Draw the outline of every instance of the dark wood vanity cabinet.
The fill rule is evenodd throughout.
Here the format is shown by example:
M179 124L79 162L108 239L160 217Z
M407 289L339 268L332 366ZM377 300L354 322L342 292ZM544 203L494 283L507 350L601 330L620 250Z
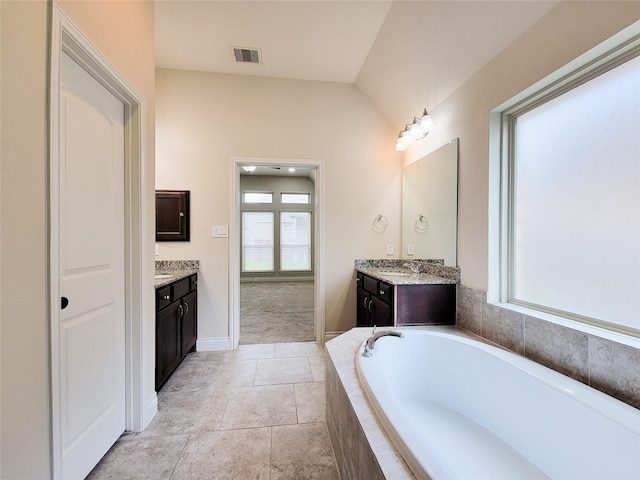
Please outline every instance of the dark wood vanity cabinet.
M387 283L357 272L357 326L389 326L393 325L393 286Z
M455 324L456 306L456 284L417 284L393 285L360 272L356 272L357 296L357 326L395 326Z
M156 289L156 373L155 377L156 391L159 391L180 364L186 355L195 350L197 335L197 273Z

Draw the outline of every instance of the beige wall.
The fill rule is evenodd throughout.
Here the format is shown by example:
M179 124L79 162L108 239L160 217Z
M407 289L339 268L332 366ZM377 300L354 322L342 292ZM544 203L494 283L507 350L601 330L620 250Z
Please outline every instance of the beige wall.
M0 477L10 479L45 479L51 477L49 328L47 290L47 214L48 119L47 106L50 2L1 2L1 107L2 146L1 151L1 280L2 289L1 318L1 442ZM154 143L154 65L153 2L62 2L62 7L77 25L147 100L147 128L144 132L149 203L153 201ZM152 214L148 226L149 238L148 275L152 274ZM154 318L149 318L144 326L153 333ZM152 287L150 281L147 293L148 302L152 302ZM154 360L152 348L148 353L150 363ZM148 384L153 385L153 373Z
M47 324L46 189L47 122L45 117L47 97L47 30L48 8L44 2L0 2L2 26L1 48L2 72L0 104L2 108L1 183L1 279L2 289L0 350L2 370L0 376L1 395L0 430L1 439L0 478L48 478L50 464L48 328Z
M285 80L158 69L156 79L157 93L156 188L191 189L191 242L187 244L161 244L159 259L199 259L201 263L199 287L199 339L228 337L228 294L229 248L227 239L211 238L211 225L229 225L231 164L232 157L257 157L324 160L325 190L325 226L326 331L344 331L355 325L355 302L353 295L353 263L356 258L385 258L386 243L394 243L399 250L400 187L401 171L400 158L395 149L396 131L353 85ZM384 234L375 233L370 226L378 212L389 218L389 227Z
M640 4L636 2L573 2L562 2L498 55L431 112L437 127L424 141L418 142L403 153L403 164L409 164L454 138L459 138L459 174L458 265L461 269L461 278L464 285L486 291L488 284L488 169L489 112L499 105L640 18Z

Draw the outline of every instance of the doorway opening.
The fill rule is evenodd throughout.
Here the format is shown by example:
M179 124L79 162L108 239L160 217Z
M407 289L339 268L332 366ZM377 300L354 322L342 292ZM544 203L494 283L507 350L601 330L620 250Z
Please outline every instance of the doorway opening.
M242 158L233 160L232 173L232 190L233 199L230 226L230 297L231 313L230 338L233 348L243 344L313 341L324 344L323 219L322 199L323 188L322 161Z

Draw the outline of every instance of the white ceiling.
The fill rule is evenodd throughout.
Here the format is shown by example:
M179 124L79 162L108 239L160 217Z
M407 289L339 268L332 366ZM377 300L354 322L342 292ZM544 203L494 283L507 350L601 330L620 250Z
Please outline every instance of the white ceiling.
M434 108L556 4L558 0L511 1L353 0L223 1L201 0L156 0L156 67L308 80L352 83L367 95L386 117L400 127L424 108ZM236 63L231 46L262 49L263 63L258 65Z
M240 1L195 1L157 0L155 12L156 36L156 63L158 67L297 79L353 83L374 41L392 2L388 1ZM231 46L262 49L263 61L261 65L236 63Z

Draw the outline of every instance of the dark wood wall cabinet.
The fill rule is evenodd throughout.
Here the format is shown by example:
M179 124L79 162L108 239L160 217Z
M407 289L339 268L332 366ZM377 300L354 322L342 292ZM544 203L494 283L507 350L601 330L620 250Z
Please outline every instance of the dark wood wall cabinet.
M456 284L411 284L393 285L361 272L356 272L357 297L357 326L395 326L455 324L456 304Z
M197 273L156 289L156 373L155 377L156 391L160 390L188 353L195 351L197 335Z
M156 241L190 241L190 192L185 190L156 190Z

